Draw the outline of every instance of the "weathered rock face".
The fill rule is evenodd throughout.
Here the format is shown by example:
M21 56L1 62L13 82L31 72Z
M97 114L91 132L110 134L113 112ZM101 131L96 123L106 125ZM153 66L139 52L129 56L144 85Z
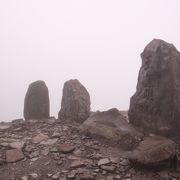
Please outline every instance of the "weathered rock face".
M49 118L49 107L50 109L49 100L49 94L48 89L45 83L46 82L40 81L36 81L29 85L29 87L25 97L24 106L24 115L25 119L38 119Z
M73 120L80 123L84 121L89 117L90 113L90 97L88 92L84 86L77 80L70 80L64 83L63 94L61 105L61 109L58 115L59 119L64 118Z
M137 164L146 168L150 168L157 167L159 168L164 167L172 167L176 153L176 144L172 141L169 139L163 137L157 136L154 136L150 137L146 137L139 145L131 154L130 160L133 164L137 165Z
M125 149L131 149L137 145L141 140L143 136L142 134L135 130L135 128L129 124L124 116L116 109L110 109L110 110L102 112L98 112L89 117L80 127L80 132L91 136L96 138L98 137L102 138L106 140L111 144L112 143L117 145Z
M129 117L130 123L142 128L150 131L156 133L167 135L175 133L180 130L180 67L180 54L173 45L161 40L153 39L145 48L141 55L142 59L142 65L140 69L137 86L136 93L132 96L130 104L129 113Z

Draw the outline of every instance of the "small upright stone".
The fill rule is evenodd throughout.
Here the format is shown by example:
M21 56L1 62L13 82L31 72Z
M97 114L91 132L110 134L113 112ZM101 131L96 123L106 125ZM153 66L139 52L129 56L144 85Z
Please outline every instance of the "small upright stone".
M49 111L50 107L49 102L49 94L48 89L44 81L36 81L29 85L29 87L25 97L24 106L24 116L26 120L29 119L44 119L49 118Z
M63 95L61 103L61 109L58 115L59 119L63 118L73 120L81 123L83 122L89 117L90 113L90 96L88 92L84 86L77 80L70 80L66 82L65 82L63 90Z

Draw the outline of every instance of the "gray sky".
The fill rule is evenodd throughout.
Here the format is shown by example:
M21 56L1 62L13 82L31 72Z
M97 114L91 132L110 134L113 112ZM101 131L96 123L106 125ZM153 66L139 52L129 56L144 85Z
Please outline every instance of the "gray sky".
M120 109L128 109L129 105L129 100L135 91L138 73L141 63L140 54L147 43L154 38L159 38L174 44L180 50L180 41L179 37L180 33L180 0L77 0L0 0L0 85L0 121L6 121L22 117L24 99L29 83L38 80L44 80L49 88L51 104L51 115L57 116L60 107L63 85L66 80L77 78L88 90L91 96L92 110L106 110L113 107Z

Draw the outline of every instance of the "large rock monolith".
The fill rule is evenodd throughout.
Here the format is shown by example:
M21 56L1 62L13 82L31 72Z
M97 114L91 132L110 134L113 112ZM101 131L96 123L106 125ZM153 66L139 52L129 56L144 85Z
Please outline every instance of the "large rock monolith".
M49 102L49 94L48 89L44 81L37 81L30 84L27 92L25 97L24 104L24 116L26 120L29 119L44 119L49 118L49 111L50 107Z
M61 110L59 111L58 118L61 119L67 119L75 121L81 123L87 119L89 117L90 113L90 96L88 92L84 86L77 80L76 79L74 80L70 80L66 82L65 82L63 90L63 95L61 103Z
M142 65L140 69L139 74L136 92L132 97L130 102L129 115L129 122L148 131L169 136L170 135L177 135L178 131L180 131L180 54L174 46L174 45L158 39L154 39L147 45L141 55L142 59Z

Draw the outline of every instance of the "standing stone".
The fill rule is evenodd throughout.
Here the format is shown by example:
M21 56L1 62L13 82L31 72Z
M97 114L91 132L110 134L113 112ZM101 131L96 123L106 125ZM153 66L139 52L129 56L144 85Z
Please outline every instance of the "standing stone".
M129 117L130 123L147 130L152 132L169 136L170 135L177 135L177 133L180 129L180 54L173 45L166 42L162 40L154 39L147 45L141 55L142 59L142 65L140 69L139 74L136 92L132 97L130 103L129 113Z
M38 119L49 118L49 107L50 109L49 100L49 94L48 89L44 81L36 81L29 85L29 87L25 97L24 106L24 115L25 119Z
M63 118L73 120L80 123L84 121L89 117L90 113L90 96L88 92L84 86L77 80L70 80L64 83L63 94L61 105L61 109L58 115L59 119Z

